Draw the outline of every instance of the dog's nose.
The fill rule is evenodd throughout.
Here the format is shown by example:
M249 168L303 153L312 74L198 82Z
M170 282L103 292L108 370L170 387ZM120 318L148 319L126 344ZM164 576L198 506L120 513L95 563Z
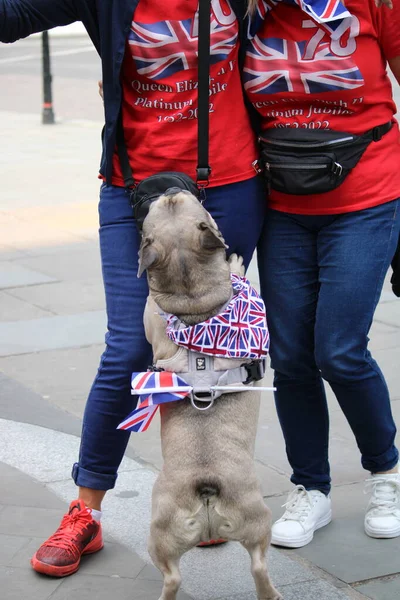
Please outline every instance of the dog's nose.
M181 190L183 189L176 186L167 189L164 195L167 196L172 196L179 193L185 190Z

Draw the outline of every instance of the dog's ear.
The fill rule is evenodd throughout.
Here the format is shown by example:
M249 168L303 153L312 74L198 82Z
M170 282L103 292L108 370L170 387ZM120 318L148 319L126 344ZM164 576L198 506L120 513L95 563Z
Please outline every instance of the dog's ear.
M140 278L144 271L157 261L159 257L158 253L156 249L153 245L153 238L147 237L142 240L139 251L139 261L138 272L137 277Z
M198 227L202 233L201 234L201 244L204 249L211 249L224 248L224 249L228 248L220 231L216 229L206 222L199 222Z

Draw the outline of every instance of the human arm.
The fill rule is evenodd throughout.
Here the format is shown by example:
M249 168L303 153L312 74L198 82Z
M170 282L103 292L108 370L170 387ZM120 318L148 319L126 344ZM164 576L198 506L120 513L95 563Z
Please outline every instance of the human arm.
M388 60L389 66L394 76L399 84L400 84L400 56L395 57Z
M392 0L375 0L375 3L378 8L383 5L385 5L389 7L390 9L394 7L393 6Z
M0 0L0 42L4 42L9 43L28 36L34 33L47 30L57 26L67 25L75 21L80 20L79 13L78 3L86 0Z

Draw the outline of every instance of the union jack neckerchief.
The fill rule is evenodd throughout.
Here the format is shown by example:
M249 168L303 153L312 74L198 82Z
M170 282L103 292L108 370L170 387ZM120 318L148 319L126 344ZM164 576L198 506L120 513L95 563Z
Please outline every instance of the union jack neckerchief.
M339 39L343 34L346 29L350 28L352 21L352 16L340 0L259 0L255 15L251 21L249 33L251 39L256 34L261 24L268 12L274 8L280 2L296 5L315 21L328 31L332 39Z
M265 306L263 301L257 292L246 278L231 274L232 285L234 294L227 306L217 315L205 321L193 326L184 325L175 315L166 315L167 319L166 334L174 343L189 350L224 358L247 359L260 359L267 355L269 347L269 334L267 326Z
M233 297L220 314L194 326L186 326L174 315L162 315L167 321L166 334L176 344L190 350L218 357L255 360L266 356L269 348L269 334L267 326L264 302L246 278L231 274ZM133 373L131 382L133 394L139 395L139 401L135 410L123 421L118 425L118 429L140 432L147 430L160 404L182 400L191 393L192 389L185 381L174 373L166 371Z

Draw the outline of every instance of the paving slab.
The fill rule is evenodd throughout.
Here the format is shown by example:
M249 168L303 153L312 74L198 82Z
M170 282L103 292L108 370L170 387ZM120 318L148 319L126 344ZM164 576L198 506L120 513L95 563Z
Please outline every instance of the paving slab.
M101 282L101 267L99 250L95 248L83 249L79 252L58 252L56 261L52 255L17 259L13 264L29 270L39 269L53 280L66 281L82 281L95 278ZM32 283L41 283L39 281ZM74 299L71 298L72 304Z
M31 570L21 571L21 569L0 566L0 588L3 594L4 600L20 600L24 599L35 600L48 600L53 597L55 591L61 585L62 581L54 578L40 577Z
M20 299L11 293L2 291L0 291L0 314L2 318L1 321L17 321L48 317L50 313L46 310L28 302ZM25 290L30 288L21 288ZM42 287L48 287L46 285Z
M395 600L400 598L400 576L390 578L380 579L355 587L356 590L364 594L373 600Z
M341 590L329 583L324 581L310 581L287 585L283 585L278 588L285 600L348 600L350 596L343 590ZM257 600L256 593L251 593L253 594L237 595L220 598L217 600Z
M81 432L81 420L69 413L58 408L55 404L51 403L41 395L22 385L13 379L6 376L0 372L0 414L3 419L38 425L44 427L79 436Z
M273 467L264 464L256 459L255 464L256 472L261 484L262 493L265 498L274 495L279 495L283 493L287 493L292 487L288 477L278 472Z
M0 261L11 261L15 259L29 256L28 254L11 245L5 245L0 243ZM3 223L9 220L8 216L6 220L0 210L0 229L2 229Z
M33 487L31 484L31 478L27 475L16 469L4 463L0 463L1 491L1 500L3 505L23 508L24 507L46 509L57 510L59 515L65 508L65 503L54 495L49 493L48 489L42 483L36 483Z
M73 315L59 316L23 321L4 322L0 324L0 356L6 356L18 354L26 354L51 349L78 347L82 345L91 345L100 343L104 338L106 327L106 317L104 311L93 311Z
M81 600L110 600L110 598L116 598L120 600L154 600L158 598L161 592L162 586L161 582L138 580L133 581L129 578L98 576L88 576L79 574L64 580L52 596L52 600L71 600L71 598L77 597ZM177 596L177 600L191 600L189 596L183 592L179 592Z
M393 326L400 327L400 299L397 299L396 301L379 305L378 306L375 313L375 320Z
M54 247L79 244L84 240L83 236L75 235L50 226L43 226L37 222L33 228L30 223L16 220L11 213L8 217L8 224L1 224L1 237L2 243L6 246L12 246L23 252L34 253L35 248L42 255L46 247L52 247L51 254L54 254ZM2 194L2 203L8 200L12 206L20 199L17 192L13 198L8 197L6 200ZM23 178L24 186L26 184Z
M100 357L104 349L104 341L100 344L81 348L48 350L27 355L17 355L5 357L0 357L0 370L9 381L9 400L13 397L13 383L16 387L14 396L18 399L25 393L33 393L47 400L48 404L61 409L81 419L88 394L99 365ZM13 406L4 402L7 413ZM3 399L0 393L0 405ZM35 419L32 423L40 424ZM16 420L25 420L24 417ZM18 385L24 386L22 390Z
M61 315L66 315L89 311L105 310L105 302L103 285L98 277L81 281L64 281L47 285L37 285L10 290L8 293L8 298L12 298L16 304L20 303L26 306L33 305L32 309L42 313L31 316L27 313L23 313L25 319L47 316L44 311L50 311L54 314ZM0 293L0 311L2 312L2 302ZM2 320L17 320L12 318L5 318ZM17 309L13 307L14 312Z
M41 508L26 506L18 506L6 505L0 514L0 533L7 535L13 535L27 537L36 537L46 539L59 526L60 518L60 509ZM29 503L28 497L26 502Z
M25 266L19 265L9 261L2 261L0 264L0 289L14 288L16 287L56 281L54 277L44 274L44 273Z
M29 544L31 538L20 536L12 535L0 534L0 566L9 566L13 558L18 552L20 550Z

